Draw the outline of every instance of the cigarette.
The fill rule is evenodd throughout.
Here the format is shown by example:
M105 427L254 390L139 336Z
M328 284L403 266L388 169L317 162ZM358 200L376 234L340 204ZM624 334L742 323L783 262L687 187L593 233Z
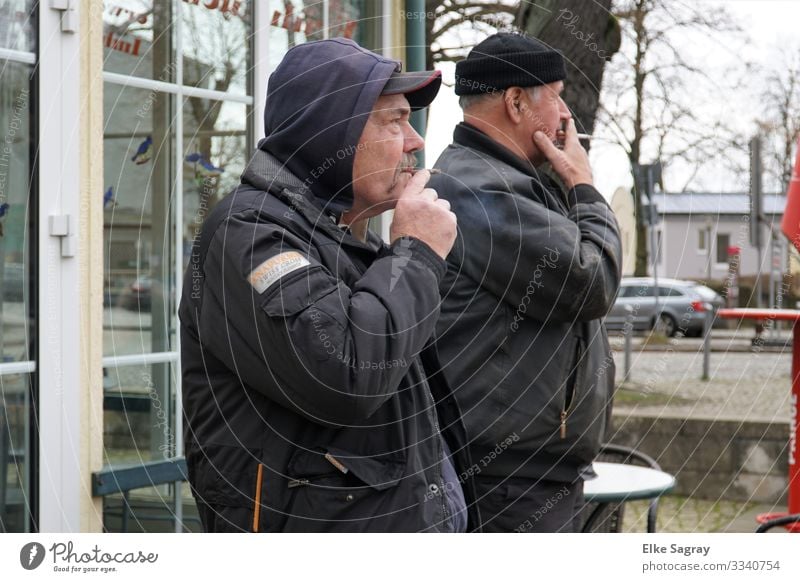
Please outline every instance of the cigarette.
M580 140L589 140L593 139L593 136L589 135L590 134L578 133L576 137Z
M433 168L411 168L412 173L415 174L420 171L425 170L427 170L431 175L438 174L442 174L441 170Z

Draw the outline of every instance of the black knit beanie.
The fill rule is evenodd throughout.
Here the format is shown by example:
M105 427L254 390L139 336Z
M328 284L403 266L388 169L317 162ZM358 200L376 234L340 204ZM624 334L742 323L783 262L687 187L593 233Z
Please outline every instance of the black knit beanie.
M561 53L534 38L514 33L497 33L475 46L465 59L457 63L455 77L455 93L460 96L494 92L514 86L527 87L542 85L565 79L566 75L565 61Z

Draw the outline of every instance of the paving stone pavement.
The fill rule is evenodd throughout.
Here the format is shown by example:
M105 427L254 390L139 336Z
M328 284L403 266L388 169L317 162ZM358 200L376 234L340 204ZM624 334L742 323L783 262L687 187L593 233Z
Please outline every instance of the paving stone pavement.
M641 337L635 338L629 380L619 387L615 401L615 414L644 414L656 416L660 414L763 421L788 421L790 414L791 370L791 348L753 350L751 345L752 329L714 331L709 380L701 380L703 360L702 341L685 338L657 342L648 347ZM785 511L785 507L720 499L712 500L668 495L661 499L657 522L657 531L666 533L721 532L753 533L757 526L756 516L760 514ZM623 527L625 532L645 532L648 501L635 501L627 504ZM623 345L619 338L612 338L618 380L623 377L624 363ZM776 528L773 533L784 531Z
M668 495L660 500L657 522L657 532L662 533L753 533L758 525L756 518L758 514L785 511L785 507L762 504L718 500L714 501ZM634 501L627 504L623 521L623 530L627 533L646 533L648 501ZM770 533L779 533L783 530L776 528Z

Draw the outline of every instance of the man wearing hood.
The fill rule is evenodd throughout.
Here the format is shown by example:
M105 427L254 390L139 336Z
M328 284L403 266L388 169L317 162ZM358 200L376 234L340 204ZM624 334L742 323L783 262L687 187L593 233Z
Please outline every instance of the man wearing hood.
M425 144L409 123L409 112L428 106L441 84L439 72L401 73L399 63L366 50L344 38L302 44L288 51L269 81L263 138L242 176L241 184L212 210L194 246L180 305L185 441L189 480L206 531L466 531L466 503L456 468L469 466L459 411L442 377L428 374L439 367L429 342L439 313L439 285L455 235L455 217L431 189L425 188L429 172L413 172L413 153ZM394 207L390 246L366 228L367 218Z

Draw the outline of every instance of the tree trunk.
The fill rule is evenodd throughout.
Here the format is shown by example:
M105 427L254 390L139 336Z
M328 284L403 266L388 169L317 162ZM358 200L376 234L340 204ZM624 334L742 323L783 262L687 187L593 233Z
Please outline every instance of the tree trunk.
M517 24L524 33L534 37L562 52L567 62L567 78L563 97L572 112L579 132L591 134L594 129L605 62L619 49L621 39L619 25L611 13L611 0L597 0L590 2L583 0L540 0L537 4L523 2L518 15Z

